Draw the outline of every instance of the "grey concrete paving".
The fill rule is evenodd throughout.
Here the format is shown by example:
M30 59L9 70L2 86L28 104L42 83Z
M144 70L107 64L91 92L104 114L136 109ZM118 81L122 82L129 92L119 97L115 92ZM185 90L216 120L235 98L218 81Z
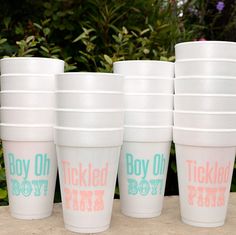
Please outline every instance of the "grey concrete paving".
M121 214L119 210L119 200L115 200L111 226L109 230L99 234L104 235L176 235L186 235L190 234L205 235L236 235L236 193L231 193L230 198L228 211L226 224L224 226L216 228L198 228L186 225L180 221L179 204L178 197L174 196L170 197L165 197L164 208L161 216L151 219L135 219L127 217ZM8 207L0 207L0 235L68 235L77 234L65 230L63 222L61 204L55 204L52 216L48 217L47 219L37 220L32 220L28 221L15 219L10 216Z

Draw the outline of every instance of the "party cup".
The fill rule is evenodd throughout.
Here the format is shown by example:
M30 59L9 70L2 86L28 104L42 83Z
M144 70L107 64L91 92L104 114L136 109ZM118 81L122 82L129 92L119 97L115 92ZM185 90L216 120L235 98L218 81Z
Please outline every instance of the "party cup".
M56 91L56 98L57 108L60 109L122 109L124 108L123 93L121 92L98 91L92 91L88 92L84 91L65 91L60 90L62 91Z
M173 125L173 111L171 110L157 110L153 109L149 110L137 109L127 109L125 112L125 125L143 126L164 126Z
M114 192L116 180L120 149L123 139L123 130L102 129L95 129L65 128L55 127L55 140L58 157L59 174L61 190L63 213L65 228L73 232L86 233L92 233L105 231L109 228L111 219Z
M209 58L218 59L216 58L232 59L236 59L236 43L234 42L220 41L196 41L192 42L188 42L180 43L175 45L175 51L176 61L188 59L194 59Z
M138 127L129 126L125 128L124 143L122 147L118 175L118 179L120 192L121 208L122 213L128 216L138 218L149 218L159 216L162 210L168 164L172 137L172 127L144 127L146 126Z
M199 112L179 111L174 111L174 125L177 126L187 128L194 128L219 129L236 129L236 112Z
M55 76L52 74L6 74L1 76L1 91L14 90L37 91L54 91L55 89Z
M174 77L174 63L170 62L163 61L147 60L128 60L124 61L119 61L114 63L113 65L113 69L114 73L122 74L125 76L137 76L135 75L142 76L156 76L172 78Z
M1 105L4 107L21 107L36 108L34 107L41 108L53 108L55 105L55 101L54 92L40 91L1 91Z
M114 91L116 92L123 91L123 76L118 74L108 73L103 73L81 72L74 72L72 73L67 73L57 74L56 78L57 90L72 90L93 91Z
M160 93L125 93L124 97L125 101L125 108L128 109L159 109L172 110L173 108L173 96L172 94Z
M183 93L194 94L236 94L236 78L234 77L221 77L213 76L215 77L210 76L206 77L198 76L190 76L186 77L177 77L175 80L175 94L179 94Z
M152 77L144 77L146 76L140 77L140 75L137 79L137 77L131 77L133 78L127 77L125 78L124 85L124 92L129 93L168 93L172 94L173 92L174 85L173 84L173 79L162 78L158 78L156 79Z
M174 127L174 140L176 149L177 167L179 187L181 217L183 222L193 226L204 227L213 227L222 226L224 223L226 218L229 194L235 158L235 149L236 143L235 139L236 131L235 129L230 131L224 130L189 129Z
M48 108L28 108L12 107L14 108L8 107L4 107L0 108L0 119L2 123L17 124L37 124L54 125L55 118L54 116L54 112L52 109Z
M190 111L204 111L209 112L207 111L224 112L235 112L236 110L236 95L220 94L177 94L175 95L174 96L174 104L175 110Z
M53 142L52 127L42 126L25 126L1 124L1 137L2 141L7 183L10 211L12 216L19 219L41 219L50 216L52 212L57 170L55 147Z
M4 58L0 60L1 74L51 74L55 74L64 72L64 61L62 60L52 58L32 57L12 57L10 58Z
M185 76L232 76L236 77L236 60L216 59L191 59L187 60L175 61L175 75L176 77Z
M124 110L114 109L106 110L96 109L92 110L80 109L58 109L54 112L56 112L56 125L59 126L65 127L86 128L108 128L123 127L124 119Z

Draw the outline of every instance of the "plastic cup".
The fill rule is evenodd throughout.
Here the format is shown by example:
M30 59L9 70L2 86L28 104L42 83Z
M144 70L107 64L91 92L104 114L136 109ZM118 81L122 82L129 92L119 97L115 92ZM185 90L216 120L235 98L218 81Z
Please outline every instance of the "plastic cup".
M100 110L68 109L57 109L56 112L56 125L59 126L66 127L87 128L108 128L123 127L124 119L124 110Z
M181 217L183 222L192 226L205 227L213 227L222 226L225 222L227 211L228 201L231 182L235 157L235 151L236 141L229 139L233 136L229 132L223 131L198 130L194 129L190 130L178 128L174 128L174 140L176 148L177 167L179 187ZM234 138L235 136L236 130L234 130Z
M68 91L57 91L56 94L56 98L57 108L62 109L123 109L124 107L123 94L120 92L112 92L104 91L98 92Z
M55 118L54 117L54 112L51 108L46 109L40 108L19 108L15 107L11 108L7 107L3 107L1 108L0 109L0 119L2 123L17 124L37 124L54 125Z
M209 112L207 111L224 112L235 112L236 110L236 95L218 94L176 94L178 95L174 95L174 104L175 110L190 111L204 111Z
M52 74L6 74L1 76L1 89L2 91L7 90L16 90L35 91L54 91L55 89L55 76Z
M57 90L74 90L93 91L115 91L115 92L119 91L123 91L123 76L118 74L109 73L77 72L72 72L74 73L69 73L57 74L56 76L57 86Z
M172 110L173 108L173 96L172 94L158 93L127 93L124 95L125 103L125 108L128 109L159 109Z
M1 105L4 107L15 107L42 108L51 108L55 107L55 101L54 92L34 91L2 91L1 94Z
M176 61L175 64L175 75L176 77L185 76L232 76L236 77L236 60L210 59L194 59L192 60L186 60Z
M122 74L126 76L137 76L135 75L142 76L156 76L172 78L174 77L174 63L170 62L163 61L147 60L128 60L124 61L119 61L114 63L113 65L113 69L114 73Z
M236 129L236 112L198 112L178 111L174 111L174 125L179 127L190 128L220 129Z
M51 58L31 57L12 57L10 58L4 58L0 60L1 74L52 74L63 73L64 71L64 61L62 60Z
M144 126L164 126L173 125L173 111L171 110L145 110L142 109L138 110L126 110L125 113L125 125Z
M26 127L10 126L1 124L1 137L2 141L7 183L10 211L12 216L19 219L41 219L50 216L52 212L55 187L56 179L57 167L55 146L53 142L52 128L46 127L34 127L24 126Z
M113 201L120 151L120 147L123 140L123 135L121 130L119 130L120 133L119 138L116 131L107 129L102 131L97 129L93 130L67 129L55 128L55 140L58 156L59 176L61 189L63 213L65 228L73 232L86 233L92 233L105 231L109 228L111 219ZM84 138L86 134L88 138Z
M233 77L204 77L194 76L190 76L188 77L176 78L175 81L175 94L187 93L198 94L236 94L236 79Z
M173 94L174 85L173 83L173 79L161 78L156 79L152 78L149 78L144 76L143 78L127 78L126 76L124 83L124 92L129 93L168 93Z
M128 216L138 218L151 218L160 215L162 211L166 179L169 157L172 138L172 127L157 127L153 128L141 127L126 127L125 132L124 143L121 150L121 154L119 166L118 177L120 193L121 207L121 212Z
M177 61L182 60L188 59L207 58L217 58L232 59L236 59L236 43L234 42L220 41L196 41L192 42L188 42L180 43L175 45L175 53L176 59Z

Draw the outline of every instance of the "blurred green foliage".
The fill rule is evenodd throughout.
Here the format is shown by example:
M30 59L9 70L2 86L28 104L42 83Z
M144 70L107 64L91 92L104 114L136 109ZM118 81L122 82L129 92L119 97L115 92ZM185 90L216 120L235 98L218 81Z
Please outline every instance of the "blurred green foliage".
M0 22L0 58L6 56L33 56L54 57L64 59L66 63L66 71L101 71L112 72L112 62L127 59L146 59L174 61L174 45L179 42L194 40L221 40L236 41L236 7L235 0L227 0L223 9L219 11L217 7L218 0L207 1L203 0L130 0L50 0L46 1L34 0L14 0L8 1L0 0L1 7ZM166 195L178 194L174 148L172 148L166 190ZM0 156L0 200L1 204L7 203L5 175L2 150ZM232 190L236 192L236 176L234 171ZM60 198L59 192L57 188L56 198Z

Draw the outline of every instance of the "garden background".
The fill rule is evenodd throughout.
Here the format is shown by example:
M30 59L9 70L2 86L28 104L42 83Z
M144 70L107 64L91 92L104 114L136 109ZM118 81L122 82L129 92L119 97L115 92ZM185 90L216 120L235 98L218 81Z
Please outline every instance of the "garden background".
M33 56L54 57L66 60L66 71L101 71L112 72L112 62L127 59L145 59L174 61L174 45L179 42L198 40L213 40L236 41L236 0L230 0L219 1L215 0L108 0L51 0L47 1L39 0L0 0L0 58L7 56ZM178 195L178 188L174 145L172 148L166 186L166 195ZM0 156L0 205L8 204L3 156L1 149ZM235 165L231 191L236 191L236 163ZM55 201L60 201L60 189L57 181ZM119 195L117 187L116 198Z

